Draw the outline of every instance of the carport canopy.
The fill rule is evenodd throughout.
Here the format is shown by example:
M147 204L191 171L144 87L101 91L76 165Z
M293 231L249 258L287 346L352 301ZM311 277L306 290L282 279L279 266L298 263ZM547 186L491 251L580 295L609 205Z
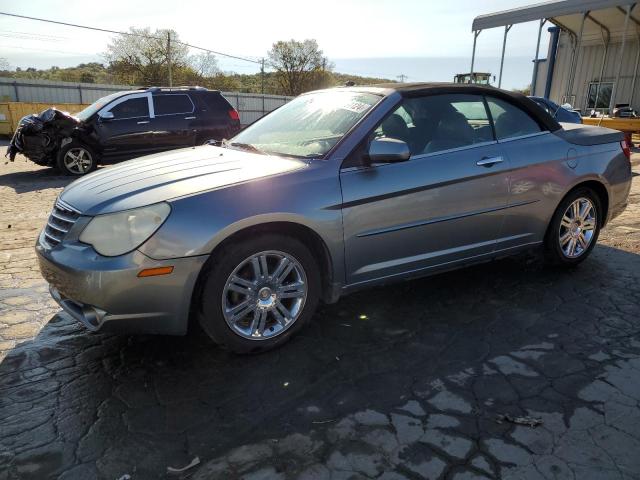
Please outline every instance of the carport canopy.
M504 35L499 80L499 87L501 83L507 34L514 24L536 21L540 22L532 83L532 88L535 87L537 64L542 26L548 21L568 33L572 38L578 50L583 41L606 39L607 44L613 38L622 38L622 47L621 58L624 51L625 40L629 32L629 24L640 27L640 19L631 13L639 0L555 0L478 16L473 20L472 29L474 36L474 41L471 65L471 72L473 73L477 37L482 30L500 27L504 27L505 31ZM577 53L574 53L571 71L575 75L575 65L577 61ZM615 92L612 96L614 101ZM571 84L568 89L572 88Z
M545 19L571 33L578 35L581 28L583 13L588 12L590 21L585 23L583 33L583 39L592 36L599 39L601 34L601 25L607 28L612 34L621 35L624 29L626 10L625 6L633 6L638 0L560 0L541 3L479 16L475 18L472 24L472 31L477 31Z

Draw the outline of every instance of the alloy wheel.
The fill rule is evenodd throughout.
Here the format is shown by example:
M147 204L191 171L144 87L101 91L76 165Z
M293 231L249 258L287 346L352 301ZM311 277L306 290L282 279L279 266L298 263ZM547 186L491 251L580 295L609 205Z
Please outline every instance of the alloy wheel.
M565 257L570 258L576 258L581 256L589 248L596 230L597 215L596 210L591 200L585 197L581 197L572 202L566 210L560 222L559 235L559 241L560 247Z
M305 272L301 264L292 256L283 252L270 250L257 253L247 258L237 266L227 279L222 296L222 311L226 322L233 332L244 338L252 340L264 340L280 335L294 324L301 314L308 294L308 286Z
M92 163L92 156L87 150L81 147L75 147L68 150L65 154L63 161L67 170L73 174L80 175L87 173L91 169Z

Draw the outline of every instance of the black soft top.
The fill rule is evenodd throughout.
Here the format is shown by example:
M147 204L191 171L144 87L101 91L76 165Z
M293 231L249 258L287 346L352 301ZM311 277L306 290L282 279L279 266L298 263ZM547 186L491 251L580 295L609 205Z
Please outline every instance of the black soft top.
M465 94L488 95L496 97L513 104L526 112L532 117L545 129L552 132L561 129L561 125L538 105L526 96L520 93L507 91L490 86L474 84L463 84L439 82L432 82L428 83L407 83L403 84L395 83L388 83L371 85L364 88L379 89L386 90L387 95L394 91L407 98L417 96L444 94Z

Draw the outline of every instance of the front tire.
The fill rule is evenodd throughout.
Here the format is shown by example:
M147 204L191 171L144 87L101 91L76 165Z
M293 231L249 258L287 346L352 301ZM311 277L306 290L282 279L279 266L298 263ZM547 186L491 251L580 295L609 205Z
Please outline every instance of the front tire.
M57 156L57 168L64 174L70 176L81 176L91 172L97 168L97 157L93 149L77 141L72 141L60 149Z
M320 295L320 273L317 263L308 248L295 238L274 234L264 234L239 243L226 246L212 258L204 273L205 277L202 293L199 318L201 326L216 343L234 352L243 354L267 351L282 345L307 323L315 311Z
M593 249L597 241L602 223L603 214L600 199L594 191L588 188L579 188L566 196L560 204L555 212L546 235L545 244L548 260L555 265L571 267L579 264L587 258Z

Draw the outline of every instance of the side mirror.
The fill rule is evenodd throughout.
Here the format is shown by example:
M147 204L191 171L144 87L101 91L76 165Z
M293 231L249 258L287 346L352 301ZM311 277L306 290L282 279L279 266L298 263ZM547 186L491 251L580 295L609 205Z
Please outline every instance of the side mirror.
M114 114L112 112L108 111L104 112L99 112L98 115L99 118L104 121L112 120L114 118Z
M408 160L410 157L410 151L406 142L392 138L383 137L381 138L377 138L371 141L368 153L369 163L387 163L402 162Z

